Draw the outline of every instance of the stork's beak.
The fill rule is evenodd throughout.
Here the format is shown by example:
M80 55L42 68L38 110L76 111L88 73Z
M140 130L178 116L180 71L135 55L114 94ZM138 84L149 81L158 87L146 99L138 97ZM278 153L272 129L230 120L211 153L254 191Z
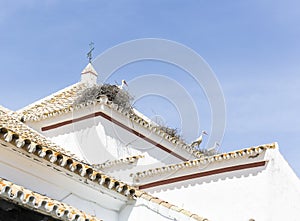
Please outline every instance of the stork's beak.
M127 87L129 85L127 83L124 79L124 83Z
M203 134L207 135L209 134L205 131L203 131Z

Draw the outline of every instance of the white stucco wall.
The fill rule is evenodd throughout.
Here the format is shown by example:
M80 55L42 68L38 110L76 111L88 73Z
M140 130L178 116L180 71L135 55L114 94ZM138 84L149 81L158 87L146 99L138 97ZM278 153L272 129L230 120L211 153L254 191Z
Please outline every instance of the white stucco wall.
M268 161L267 166L224 173L166 185L162 188L145 189L152 194L211 220L238 221L254 219L256 221L278 221L285 220L298 221L300 214L300 182L287 163L277 149L268 149L263 160ZM171 156L167 156L164 152L120 127L100 117L96 117L44 132L43 134L74 153L92 163L102 163L108 160L113 160L132 155L145 155L146 157L139 160L136 167L125 170L110 171L109 174L131 184L132 179L129 175L134 172L169 164L181 162ZM107 220L158 220L169 220L168 216L164 216L148 208L146 204L138 202L134 205L128 205L122 208L118 215L107 213ZM50 125L68 119L72 119L89 114L95 110L91 108L78 111L76 117L70 113L66 115L36 123L30 125L38 130L43 126ZM122 116L114 112L114 118L123 123L129 125L137 131L146 133L156 141L167 142L156 136L127 120ZM93 212L94 208L86 202L81 203L81 200L74 195L70 195L66 200L77 202ZM249 163L252 159L238 159L236 163ZM224 165L231 165L230 161L224 161ZM152 178L143 180L150 182Z
M277 149L273 150L268 150L268 157L269 162L265 168L256 168L220 174L188 181L166 185L162 190L154 189L150 192L154 195L170 202L176 203L179 206L215 221L219 220L226 221L239 221L253 219L256 221L276 221L289 220L294 221L299 220L300 210L300 184L299 180L283 158Z
M92 215L96 215L99 219L108 220L118 220L118 212L122 206L126 203L126 198L118 199L119 194L109 192L109 194L104 193L104 191L99 188L83 183L71 178L64 173L60 173L55 170L45 163L45 164L39 162L28 157L25 157L9 148L2 146L2 141L0 141L0 177L38 193L59 201L64 202L72 206Z
M269 155L268 180L268 197L269 212L268 216L269 220L286 220L293 221L300 220L300 181L299 179L283 157L278 150L269 151Z
M172 220L185 221L194 221L194 219L184 214L152 202L139 198L133 203L135 204L128 204L124 207L122 209L119 214L119 221L137 221L141 220L146 221L168 221Z
M77 205L77 208L85 212L86 213L93 215L100 219L105 220L114 221L118 221L119 213L118 211L114 210L112 210L104 206L100 206L96 203L91 201L89 201L86 199L82 199L82 197L71 194L72 195L68 195L65 199L64 197L63 202L72 205Z
M120 212L119 217L119 221L136 221L140 220L147 221L154 221L152 220L159 221L163 221L170 220L156 212L153 211L149 209L144 205L128 205Z
M135 167L131 167L124 170L109 170L108 173L119 179L131 183L133 178L129 175L138 171L142 171L151 168L160 167L169 164L178 163L182 160L162 150L158 147L139 137L130 131L133 130L138 132L158 143L168 148L172 148L180 153L188 154L187 152L166 140L160 136L127 118L122 114L112 110L104 105L95 105L59 116L38 122L30 122L27 124L74 154L92 164L100 164L110 160L114 160L130 156L143 155L144 158L139 159ZM95 116L84 120L71 123L51 130L41 131L41 128L58 123L76 119L96 113L97 112L102 112L128 127L129 131L106 119L100 116ZM188 155L193 158L192 155Z

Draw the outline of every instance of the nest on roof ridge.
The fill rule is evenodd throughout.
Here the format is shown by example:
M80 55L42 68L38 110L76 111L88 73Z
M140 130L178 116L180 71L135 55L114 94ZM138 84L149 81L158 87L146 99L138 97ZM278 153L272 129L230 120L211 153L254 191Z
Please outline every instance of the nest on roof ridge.
M182 136L179 134L178 129L175 129L167 126L163 126L159 125L160 126L154 126L158 129L162 131L170 136L175 138L179 140L182 140Z
M99 99L101 95L106 95L109 101L110 101L117 105L122 107L126 110L128 110L128 111L132 109L132 105L133 97L126 91L117 87L116 85L104 84L102 85L96 85L92 87L87 88L79 94L77 98L74 103L76 105L86 103L89 101L94 101Z

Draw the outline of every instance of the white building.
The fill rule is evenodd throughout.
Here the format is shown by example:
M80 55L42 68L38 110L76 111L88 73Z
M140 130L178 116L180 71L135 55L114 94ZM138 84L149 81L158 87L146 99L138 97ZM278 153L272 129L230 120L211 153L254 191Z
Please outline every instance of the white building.
M116 104L103 94L94 99L81 103L76 102L81 94L97 84L97 73L89 63L81 74L81 81L30 105L16 112L10 111L4 108L0 108L0 178L0 198L60 220L162 220L246 220L298 220L300 208L300 184L299 180L282 156L276 143L257 146L207 157L177 138L165 133L159 126L134 109L130 111Z

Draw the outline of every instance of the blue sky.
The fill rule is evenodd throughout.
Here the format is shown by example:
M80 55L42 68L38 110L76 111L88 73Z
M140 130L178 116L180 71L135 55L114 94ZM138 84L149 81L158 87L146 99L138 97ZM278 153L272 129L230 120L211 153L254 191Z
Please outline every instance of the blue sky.
M193 49L205 59L214 71L223 89L227 108L227 125L222 147L225 151L277 141L284 156L300 177L300 135L300 122L299 118L300 106L300 2L290 0L281 1L259 0L231 1L167 1L87 1L83 0L65 1L51 0L5 1L0 0L0 39L1 89L0 104L14 110L18 109L34 101L76 82L80 79L80 73L87 63L86 55L91 41L95 43L95 56L122 42L140 38L162 38L176 41ZM164 74L180 81L182 71L170 66L157 63L146 62L130 65L119 71L111 78L111 82L118 81L142 74ZM147 97L137 105L148 115L160 115L165 123L173 127L180 127L178 117L175 112L165 112L173 106L160 98ZM186 78L182 83L198 101L197 105L199 110L203 128L209 127L209 108L202 91L193 91L193 83Z

